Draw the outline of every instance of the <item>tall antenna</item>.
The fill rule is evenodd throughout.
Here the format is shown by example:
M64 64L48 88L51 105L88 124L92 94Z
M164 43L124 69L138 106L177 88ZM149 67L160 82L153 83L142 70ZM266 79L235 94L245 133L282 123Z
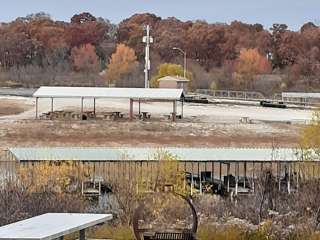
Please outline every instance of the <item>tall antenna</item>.
M150 37L150 27L148 24L145 28L146 32L147 35L143 37L143 43L147 44L146 45L145 50L145 67L144 71L145 75L145 88L149 88L149 72L151 64L150 63L150 43L153 43L153 39L151 35Z

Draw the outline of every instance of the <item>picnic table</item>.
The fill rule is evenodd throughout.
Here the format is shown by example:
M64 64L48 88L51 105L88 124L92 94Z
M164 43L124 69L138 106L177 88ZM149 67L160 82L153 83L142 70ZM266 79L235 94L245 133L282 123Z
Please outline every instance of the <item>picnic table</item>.
M151 118L151 114L148 113L150 112L141 112L142 114L142 119L150 119Z
M0 240L50 240L57 239L62 240L66 235L80 231L80 240L85 240L86 238L85 233L86 229L103 223L112 219L112 214L88 214L66 213L48 213L42 215L7 225L0 228Z
M112 112L114 117L117 118L123 118L123 114L120 113L122 112L117 111L113 111L115 112Z
M104 119L109 119L107 120L116 119L123 118L123 114L120 113L122 112L116 111L112 112L108 112L104 113Z

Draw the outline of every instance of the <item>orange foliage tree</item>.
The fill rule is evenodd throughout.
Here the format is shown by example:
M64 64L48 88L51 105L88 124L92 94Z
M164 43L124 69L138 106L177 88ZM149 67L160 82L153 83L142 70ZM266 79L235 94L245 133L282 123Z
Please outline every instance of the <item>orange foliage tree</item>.
M265 74L270 73L272 69L271 65L267 59L267 58L263 56L259 53L257 49L242 49L238 58L236 62L236 76L235 74L236 79L240 81L240 83L242 83L246 89L252 89L253 87L253 83L256 76L256 75L261 74Z
M99 61L98 57L96 53L96 50L94 46L90 44L86 44L79 47L72 48L71 55L73 62L74 69L78 71L82 71L88 74L91 72L94 72L99 70Z
M138 65L137 56L136 58L135 52L134 50L124 44L118 44L116 50L116 51L111 57L110 62L108 66L104 76L108 84L113 83L114 83L124 77L128 77L131 74L137 69Z

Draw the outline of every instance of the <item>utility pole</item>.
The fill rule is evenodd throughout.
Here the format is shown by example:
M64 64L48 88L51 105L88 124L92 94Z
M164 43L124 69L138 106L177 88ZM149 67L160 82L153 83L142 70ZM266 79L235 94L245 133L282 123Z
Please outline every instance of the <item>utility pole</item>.
M184 78L186 78L187 64L187 52L181 49L182 48L174 47L173 50L177 50L183 54L184 58Z
M150 27L148 24L145 28L146 32L146 36L143 37L143 43L147 44L146 45L145 50L145 67L144 71L145 75L145 88L149 88L149 72L151 64L150 63L150 44L153 43L153 39L151 35L150 37Z

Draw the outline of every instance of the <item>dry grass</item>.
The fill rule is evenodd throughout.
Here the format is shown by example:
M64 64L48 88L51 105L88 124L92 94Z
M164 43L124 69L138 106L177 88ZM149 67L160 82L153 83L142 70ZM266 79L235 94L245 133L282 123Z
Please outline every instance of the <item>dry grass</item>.
M1 98L0 105L0 116L14 115L19 114L27 110L32 108L32 106L28 104L21 100L2 99Z
M0 125L0 146L6 147L11 146L76 146L158 146L226 147L270 147L274 145L280 147L287 147L294 146L298 143L300 127L292 125L288 126L285 124L276 124L257 130L258 126L248 127L241 125L229 125L209 123L183 123L173 124L169 122L154 122L150 123L137 121L129 122L87 121L89 122L71 121L46 121L24 120L22 121L2 121Z

